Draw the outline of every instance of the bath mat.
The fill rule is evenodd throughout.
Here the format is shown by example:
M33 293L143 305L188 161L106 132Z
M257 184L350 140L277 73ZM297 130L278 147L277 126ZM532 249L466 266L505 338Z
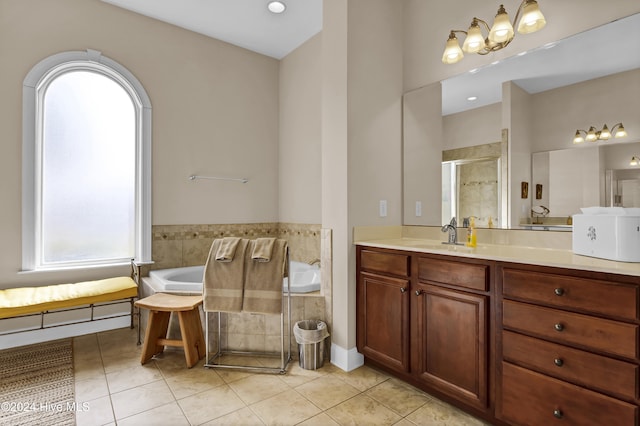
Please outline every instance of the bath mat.
M0 424L13 426L58 425L75 425L73 354L71 339L66 339L8 349L0 351Z

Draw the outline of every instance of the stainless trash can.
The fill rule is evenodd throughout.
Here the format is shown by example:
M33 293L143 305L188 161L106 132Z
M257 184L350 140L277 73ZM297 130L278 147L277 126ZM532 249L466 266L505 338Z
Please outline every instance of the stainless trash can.
M325 343L325 338L329 335L327 331L326 325L323 321L309 320L297 321L294 327L294 334L299 347L299 364L301 368L309 370L314 370L322 367L324 361Z

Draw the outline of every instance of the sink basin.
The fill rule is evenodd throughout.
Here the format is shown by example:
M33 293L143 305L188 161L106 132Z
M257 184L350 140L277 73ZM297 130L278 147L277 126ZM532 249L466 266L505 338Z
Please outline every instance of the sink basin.
M429 250L446 251L458 252L467 253L473 252L474 248L465 246L464 244L456 244L456 245L431 241L411 240L405 240L402 245Z

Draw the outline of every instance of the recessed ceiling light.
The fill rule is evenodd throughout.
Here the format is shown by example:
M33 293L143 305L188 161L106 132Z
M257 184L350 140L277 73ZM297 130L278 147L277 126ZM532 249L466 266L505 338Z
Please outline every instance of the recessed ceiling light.
M473 68L475 69L471 69L469 72L469 73L474 74L478 72L479 70L478 68Z
M555 47L557 43L555 42L551 42L549 43L548 43L544 45L543 46L544 49L549 49Z
M273 13L278 14L279 14L285 11L286 7L286 5L281 1L272 1L268 3L268 10Z
M466 99L469 101L474 101L478 99L477 96L471 96Z
M519 53L518 52L517 56L523 56L527 54L529 52L525 51L524 51Z

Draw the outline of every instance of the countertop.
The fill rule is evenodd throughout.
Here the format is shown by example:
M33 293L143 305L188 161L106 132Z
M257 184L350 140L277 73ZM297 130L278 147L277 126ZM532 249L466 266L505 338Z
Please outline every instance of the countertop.
M420 238L392 238L386 239L355 241L356 245L400 250L427 253L458 256L462 257L537 265L629 275L640 277L640 263L620 262L574 254L571 250L566 250L508 245L479 244L474 249L463 245L452 245L444 244L440 241Z

